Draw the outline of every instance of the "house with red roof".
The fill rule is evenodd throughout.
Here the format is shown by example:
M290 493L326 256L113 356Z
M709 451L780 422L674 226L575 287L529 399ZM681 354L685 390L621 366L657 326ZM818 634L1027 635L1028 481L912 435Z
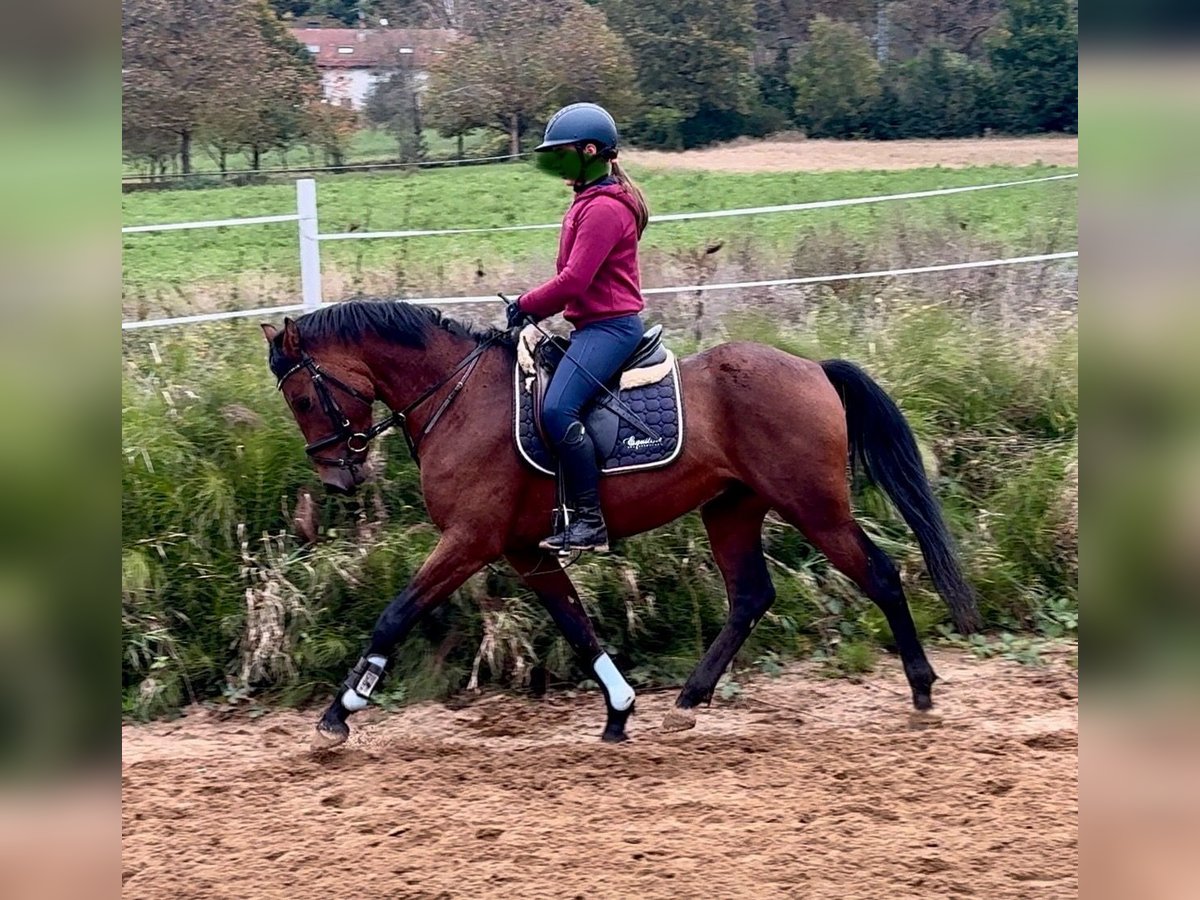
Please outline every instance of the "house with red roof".
M446 29L369 28L332 28L300 27L290 29L292 34L311 54L321 76L325 97L328 102L362 108L375 83L388 77L397 69L409 69L415 71L418 84L423 86L427 79L429 69L458 37L457 31Z

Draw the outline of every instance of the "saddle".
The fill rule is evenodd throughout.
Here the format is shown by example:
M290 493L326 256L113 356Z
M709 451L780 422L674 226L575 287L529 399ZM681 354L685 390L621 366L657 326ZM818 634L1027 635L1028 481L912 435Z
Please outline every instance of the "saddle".
M648 329L631 354L605 386L620 399L618 404L603 392L584 410L583 421L595 444L603 472L608 474L631 469L653 468L673 461L682 446L682 412L676 356L662 343L662 325ZM564 337L545 336L531 325L521 332L518 344L515 426L517 444L522 458L536 469L552 475L555 461L542 425L542 411L546 391L570 344ZM630 421L630 412L637 416L638 422Z
M533 360L539 369L544 371L549 375L553 375L569 346L569 340L558 335L550 335L548 339L537 329L528 329L522 332L522 344L531 348ZM659 364L665 361L667 352L662 343L662 325L656 325L646 330L635 349L619 368L617 373L610 381L615 382L629 371ZM608 384L611 389L615 384Z

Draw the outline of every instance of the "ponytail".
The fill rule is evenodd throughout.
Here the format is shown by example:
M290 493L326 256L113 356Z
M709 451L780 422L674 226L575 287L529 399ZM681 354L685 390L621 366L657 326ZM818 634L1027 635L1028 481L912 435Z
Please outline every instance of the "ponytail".
M648 223L649 215L648 205L644 194L637 184L628 176L615 159L611 161L612 174L622 186L626 193L632 197L634 201L638 238L640 239Z

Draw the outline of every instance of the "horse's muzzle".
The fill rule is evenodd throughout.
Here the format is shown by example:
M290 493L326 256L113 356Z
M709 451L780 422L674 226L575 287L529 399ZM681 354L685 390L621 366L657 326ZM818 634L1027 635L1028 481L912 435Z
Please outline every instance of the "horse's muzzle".
M319 475L325 488L328 493L346 496L354 495L359 487L367 477L360 467L356 466L352 468L343 468L321 467Z

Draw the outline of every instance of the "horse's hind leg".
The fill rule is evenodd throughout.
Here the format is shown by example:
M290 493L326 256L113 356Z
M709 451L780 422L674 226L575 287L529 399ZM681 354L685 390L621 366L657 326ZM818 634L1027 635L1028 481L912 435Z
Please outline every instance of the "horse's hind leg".
M724 578L729 604L727 622L685 683L673 709L666 714L662 727L669 732L693 728L695 721L694 706L710 701L716 684L756 624L775 600L775 591L768 572L762 546L762 526L768 507L765 501L742 486L737 485L702 507L702 518L709 536L713 556Z
M895 639L912 693L914 707L921 711L932 708L931 688L936 677L920 642L902 587L898 570L893 562L863 531L853 518L847 496L825 504L806 504L803 508L779 510L784 517L803 532L810 542L827 557L831 564L849 577L884 613Z
M522 579L535 593L575 652L582 670L593 674L603 689L608 717L601 739L608 742L626 741L626 723L634 708L634 692L600 646L590 619L582 605L575 587L559 563L556 555L540 551L525 553L511 553L507 557Z

